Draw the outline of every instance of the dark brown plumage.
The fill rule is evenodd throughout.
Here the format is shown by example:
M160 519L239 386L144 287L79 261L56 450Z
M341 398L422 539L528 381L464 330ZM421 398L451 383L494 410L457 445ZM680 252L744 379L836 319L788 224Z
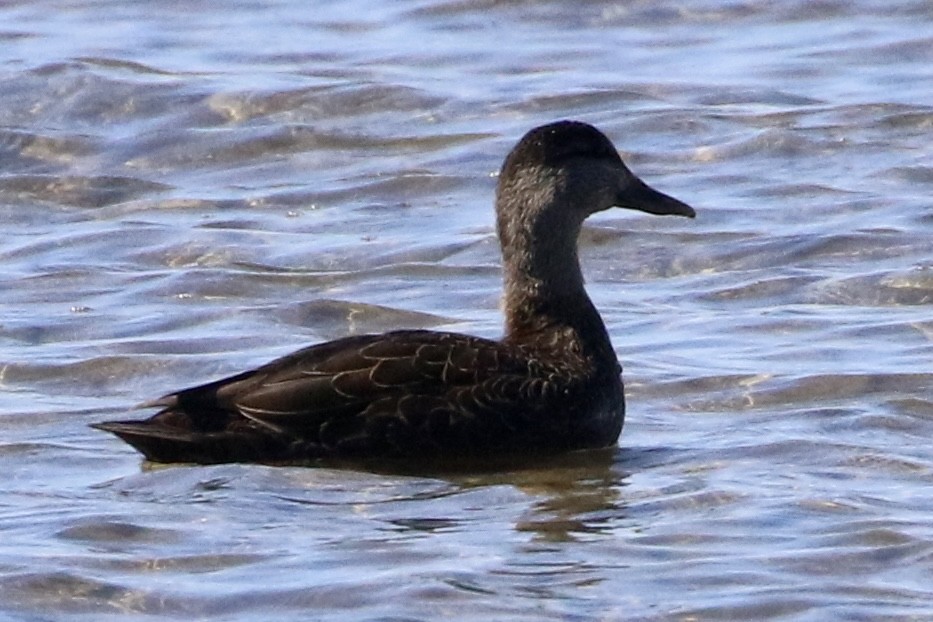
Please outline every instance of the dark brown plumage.
M305 462L329 458L383 458L428 459L549 453L615 444L625 419L621 370L600 316L585 293L577 255L577 236L586 216L616 205L657 214L695 215L689 206L648 187L626 168L609 140L591 125L566 120L530 130L508 156L501 170L496 195L497 228L504 255L506 334L501 342L453 333L406 331L350 337L306 348L251 371L165 396L144 406L162 408L148 420L95 423L134 446L149 460L160 462Z

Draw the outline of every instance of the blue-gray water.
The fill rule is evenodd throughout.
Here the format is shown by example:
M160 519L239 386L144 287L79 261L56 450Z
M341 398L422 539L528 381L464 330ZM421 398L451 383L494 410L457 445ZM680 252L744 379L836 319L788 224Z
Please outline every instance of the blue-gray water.
M933 616L933 7L927 0L830 2L444 2L131 2L39 1L0 4L0 618L14 620L191 619L254 620L931 620ZM238 371L314 341L399 327L436 327L493 336L500 334L498 252L491 221L494 176L506 152L529 127L563 117L591 121L611 136L632 168L653 185L696 206L696 221L613 211L592 220L580 240L589 287L624 364L630 414L617 451L493 473L402 476L337 470L241 466L147 468L127 446L86 426L167 391Z

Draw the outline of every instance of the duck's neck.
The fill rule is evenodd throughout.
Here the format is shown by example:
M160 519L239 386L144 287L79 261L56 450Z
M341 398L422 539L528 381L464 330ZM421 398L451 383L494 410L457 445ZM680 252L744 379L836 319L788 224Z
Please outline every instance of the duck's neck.
M604 324L586 292L577 254L577 238L582 224L561 216L563 211L555 211L555 216L540 213L530 222L499 222L499 233L503 248L506 330L506 341L551 344L557 349L568 347L579 349L586 358L615 358Z

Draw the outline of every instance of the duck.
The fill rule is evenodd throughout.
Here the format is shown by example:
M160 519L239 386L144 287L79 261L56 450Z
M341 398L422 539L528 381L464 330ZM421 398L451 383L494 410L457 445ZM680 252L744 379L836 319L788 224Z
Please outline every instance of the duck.
M506 156L498 176L495 197L496 229L501 248L504 279L504 336L496 340L452 332L409 330L350 336L304 348L246 372L171 393L139 406L159 410L148 419L107 421L91 425L124 440L152 463L212 463L310 464L328 460L454 460L465 457L537 456L616 446L626 417L622 370L603 320L585 290L578 254L578 235L587 216L615 207L659 215L696 216L693 207L647 185L627 168L610 139L589 123L563 120L530 129Z

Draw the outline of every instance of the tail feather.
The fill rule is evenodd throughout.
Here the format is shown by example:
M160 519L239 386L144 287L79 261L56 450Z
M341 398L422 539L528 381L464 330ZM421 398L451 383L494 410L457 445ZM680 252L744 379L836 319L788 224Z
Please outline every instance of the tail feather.
M157 425L143 421L112 421L92 424L93 428L111 433L130 445L144 455L147 460L159 462L189 462L194 461L195 449L204 445L203 439L198 439L204 434L194 434L190 432Z
M289 452L288 444L270 435L252 435L225 431L215 432L199 432L176 428L149 421L110 421L92 424L91 427L113 434L136 449L149 461L164 463L188 463L211 464L245 461L266 461L280 456L284 459Z

